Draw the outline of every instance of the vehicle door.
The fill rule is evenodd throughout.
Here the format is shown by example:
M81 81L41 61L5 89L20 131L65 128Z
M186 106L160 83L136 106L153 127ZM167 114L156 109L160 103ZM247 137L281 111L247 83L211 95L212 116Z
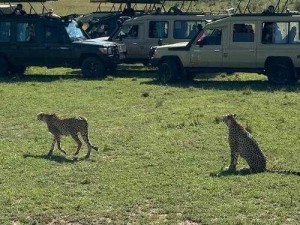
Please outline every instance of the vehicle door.
M144 33L142 24L124 24L121 28L116 37L114 38L117 42L124 43L126 46L127 53L126 58L131 59L141 58L141 54L142 56L144 51L144 47L143 36L144 38L143 31Z
M14 64L18 65L33 66L33 65L38 66L42 66L45 64L45 60L44 53L45 49L43 45L41 45L41 41L39 33L41 28L38 20L28 20L27 22L25 18L21 18L23 19L18 21L15 24L15 31L16 35L15 36L14 43L11 47L15 49L15 53L13 58Z
M227 52L228 54L228 59L224 64L225 67L240 68L255 68L257 63L257 50L256 45L257 41L256 32L256 25L254 21L246 22L235 22L231 24L231 31L229 34L229 44Z
M12 22L9 20L1 20L0 25L0 53L10 58L10 57L15 51L15 46L12 46L11 42L12 36Z
M224 38L223 33L223 29L219 28L211 28L213 29L208 29L201 31L193 44L191 48L191 66L194 67L223 67L223 50L222 43Z
M147 21L147 24L145 24L146 29L145 33L144 44L144 48L143 52L144 56L148 56L150 48L153 46L170 44L170 38L172 34L171 35L170 28L170 22L167 20L156 20L152 19L154 20Z
M72 51L73 51L73 46L72 48L71 42L66 32L62 26L58 26L54 24L45 24L43 27L43 43L45 47L46 51L45 50L46 58L46 62L47 66L51 67L58 66L69 66L73 64L75 62L71 59L75 58Z

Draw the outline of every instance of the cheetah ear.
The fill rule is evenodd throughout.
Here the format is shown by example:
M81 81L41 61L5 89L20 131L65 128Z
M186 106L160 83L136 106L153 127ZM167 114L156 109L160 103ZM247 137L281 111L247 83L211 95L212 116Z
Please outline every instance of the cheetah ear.
M232 114L235 119L237 115L236 114Z

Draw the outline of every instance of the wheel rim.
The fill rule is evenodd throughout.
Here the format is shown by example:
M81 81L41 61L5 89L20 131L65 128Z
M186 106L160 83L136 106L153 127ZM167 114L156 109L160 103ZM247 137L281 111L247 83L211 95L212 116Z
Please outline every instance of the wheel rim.
M98 60L91 59L89 59L84 62L82 67L83 75L86 77L93 77L97 78L103 75L103 70L101 62L96 61Z
M93 75L97 75L98 70L99 66L97 63L93 62L89 62L88 67L88 71L91 75L95 76Z
M280 84L284 84L288 82L289 78L288 79L289 74L288 73L289 69L286 66L278 65L271 69L270 79L273 83Z

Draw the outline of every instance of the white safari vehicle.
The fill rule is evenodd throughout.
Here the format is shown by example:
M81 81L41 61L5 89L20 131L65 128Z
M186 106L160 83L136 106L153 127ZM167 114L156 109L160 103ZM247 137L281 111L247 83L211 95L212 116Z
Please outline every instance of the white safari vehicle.
M207 24L201 32L187 43L179 43L168 45L154 47L150 53L151 61L151 65L158 68L158 74L161 82L165 83L181 79L192 78L194 74L204 72L251 72L265 74L270 82L280 84L294 83L299 79L300 73L300 15L295 13L278 13L274 12L270 14L266 13L234 14Z

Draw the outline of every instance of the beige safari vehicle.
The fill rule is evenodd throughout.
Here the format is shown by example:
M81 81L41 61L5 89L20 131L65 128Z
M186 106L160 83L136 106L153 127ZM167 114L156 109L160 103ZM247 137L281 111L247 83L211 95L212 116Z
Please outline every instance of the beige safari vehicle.
M133 18L125 21L117 32L108 38L109 41L112 41L125 44L127 51L125 62L130 63L142 63L147 64L149 60L149 51L152 46L170 44L183 41L187 42L198 33L198 30L205 26L208 22L216 18L221 18L217 15L205 14L199 14L184 13L180 14L166 13L162 13L158 14L149 14ZM103 39L108 39L104 37Z
M271 15L262 13L250 14L235 14L207 24L201 32L187 43L179 43L168 45L155 47L152 52L151 59L151 65L157 67L159 79L162 83L165 83L181 79L192 78L194 74L204 72L251 72L265 74L270 82L280 84L294 83L299 79L300 65L300 15L288 13L275 13Z

